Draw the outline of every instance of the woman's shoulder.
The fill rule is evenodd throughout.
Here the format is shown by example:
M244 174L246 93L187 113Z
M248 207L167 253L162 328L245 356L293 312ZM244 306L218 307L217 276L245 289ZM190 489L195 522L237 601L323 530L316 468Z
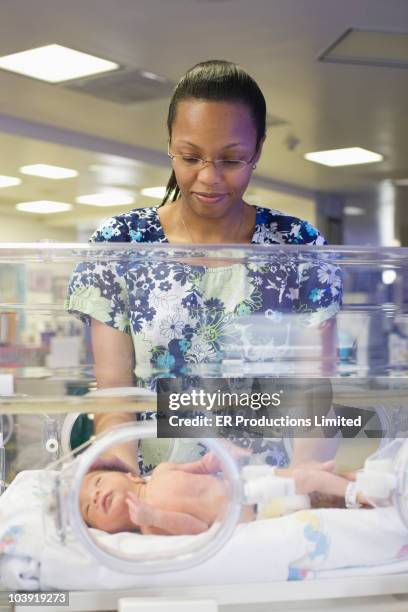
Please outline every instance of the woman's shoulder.
M91 242L161 242L164 238L163 232L157 212L157 207L145 207L132 210L128 212L113 216L105 219L98 227L90 239Z
M326 240L316 228L309 222L292 215L273 209L256 206L256 225L254 237L252 242L272 244L307 244L322 245L327 244Z

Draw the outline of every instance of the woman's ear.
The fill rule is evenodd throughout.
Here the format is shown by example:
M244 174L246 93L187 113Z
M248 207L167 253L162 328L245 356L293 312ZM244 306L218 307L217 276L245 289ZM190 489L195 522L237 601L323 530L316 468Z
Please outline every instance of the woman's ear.
M266 134L265 134L260 141L257 148L256 153L253 159L253 163L255 166L258 162L261 156L264 143L266 138Z
M252 164L252 170L255 170L256 168L261 155L263 146L266 136L265 134L258 144L256 152L253 158L252 159L251 166Z

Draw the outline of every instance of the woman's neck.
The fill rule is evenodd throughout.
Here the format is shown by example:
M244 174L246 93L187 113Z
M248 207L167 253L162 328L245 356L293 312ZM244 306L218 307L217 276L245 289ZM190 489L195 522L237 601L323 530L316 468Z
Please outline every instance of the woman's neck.
M197 215L181 198L174 203L164 207L162 220L167 226L166 234L170 233L174 241L202 244L245 243L251 242L255 224L255 207L249 205L242 201L240 206L221 218L205 218Z

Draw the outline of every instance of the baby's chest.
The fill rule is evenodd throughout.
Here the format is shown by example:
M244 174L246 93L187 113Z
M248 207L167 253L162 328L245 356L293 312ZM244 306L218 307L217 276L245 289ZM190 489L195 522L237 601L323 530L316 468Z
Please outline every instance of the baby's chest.
M165 470L153 476L149 483L148 502L158 507L174 511L186 511L186 508L198 507L202 504L204 499L209 497L215 491L216 485L215 479L210 476L192 474L176 470Z

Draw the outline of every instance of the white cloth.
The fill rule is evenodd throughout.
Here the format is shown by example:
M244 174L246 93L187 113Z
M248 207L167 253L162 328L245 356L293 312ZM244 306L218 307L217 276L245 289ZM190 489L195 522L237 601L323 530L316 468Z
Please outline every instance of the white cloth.
M36 591L40 589L40 565L38 561L29 557L11 556L6 554L0 557L0 585L9 589L14 590Z
M293 523L303 523L302 534L299 536L303 543L304 556L290 563L289 579L301 579L324 575L328 570L375 567L389 565L395 567L394 571L398 572L397 565L401 562L408 561L408 532L394 508L349 510L333 509L308 510L290 516ZM355 570L349 575L358 575Z

